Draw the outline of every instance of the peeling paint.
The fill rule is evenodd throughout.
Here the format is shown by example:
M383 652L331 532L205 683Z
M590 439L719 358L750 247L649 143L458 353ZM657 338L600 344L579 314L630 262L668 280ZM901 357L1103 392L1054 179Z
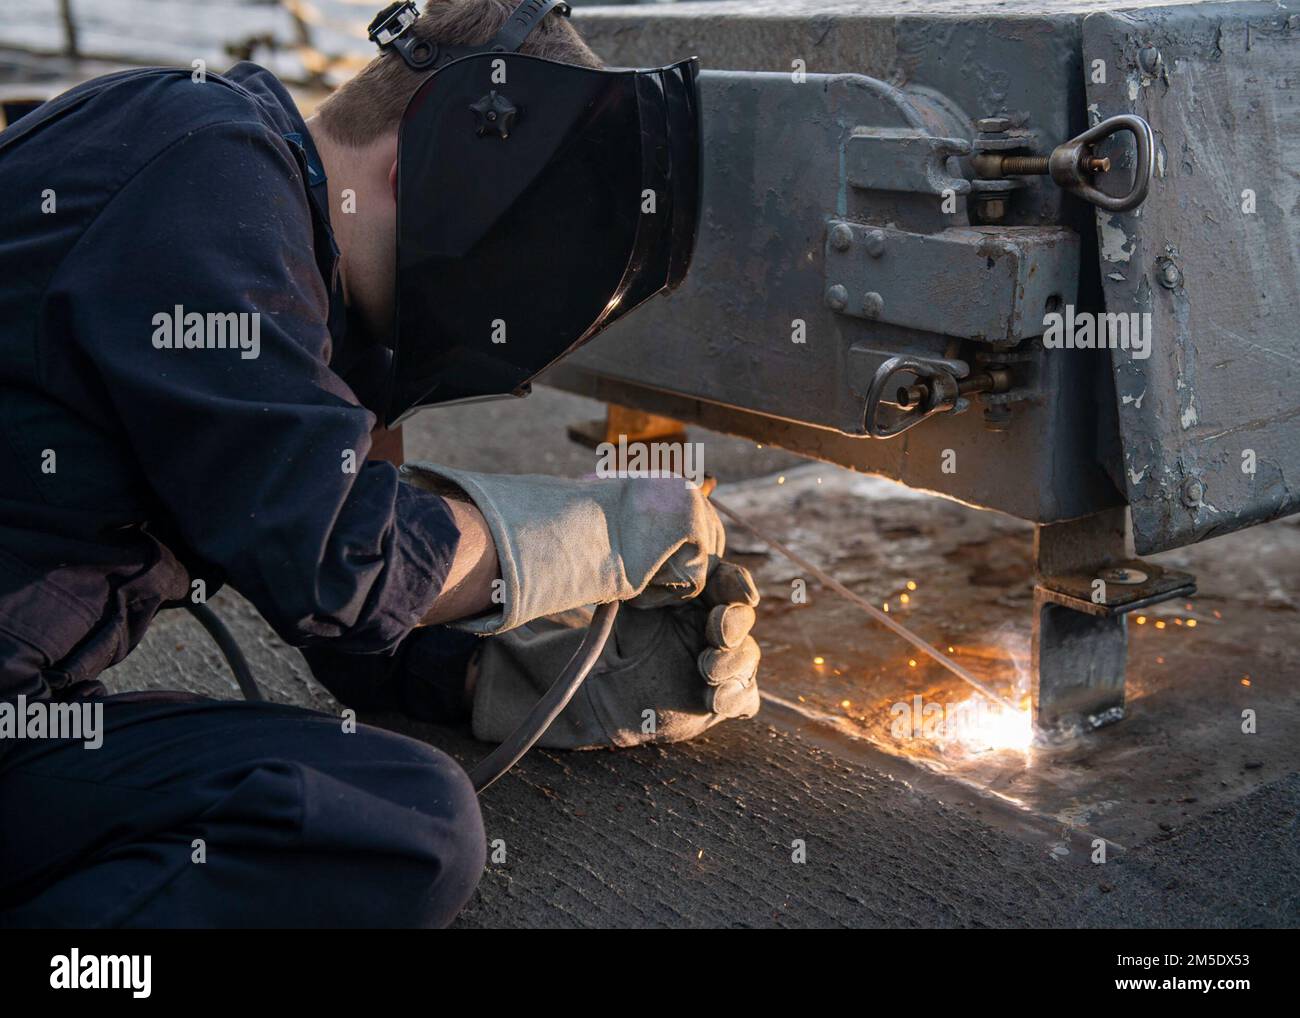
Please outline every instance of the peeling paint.
M1114 217L1108 213L1098 211L1097 215L1101 246L1101 255L1104 260L1113 263L1130 261L1132 256L1131 240L1121 227L1114 225Z

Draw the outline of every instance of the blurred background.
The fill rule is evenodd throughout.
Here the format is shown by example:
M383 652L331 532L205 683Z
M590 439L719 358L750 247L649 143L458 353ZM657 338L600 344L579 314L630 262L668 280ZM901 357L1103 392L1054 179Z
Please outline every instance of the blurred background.
M5 0L0 27L0 85L55 81L66 76L75 81L109 69L135 65L190 65L195 58L205 60L209 69L219 71L237 60L251 59L274 71L283 80L306 90L325 90L350 76L369 59L373 51L366 38L366 25L384 4L379 0L12 0ZM633 0L603 0L604 4L637 2Z

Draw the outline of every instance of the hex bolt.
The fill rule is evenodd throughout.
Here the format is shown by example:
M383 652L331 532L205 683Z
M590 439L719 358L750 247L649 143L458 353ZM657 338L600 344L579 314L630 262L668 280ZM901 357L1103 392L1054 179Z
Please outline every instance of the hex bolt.
M864 315L870 318L878 318L882 312L884 304L882 296L877 292L872 291L865 294L862 303L862 308Z
M1162 256L1157 262L1158 279L1161 285L1168 289L1176 289L1183 281L1182 273L1172 259Z
M1100 574L1100 578L1107 582L1125 585L1137 585L1145 582L1149 579L1148 574L1140 570L1121 566L1105 569Z
M1203 502L1205 491L1204 483L1199 478L1191 477L1186 480L1182 486L1181 496L1184 504L1189 507L1199 507Z
M1003 156L999 159L1001 171L1000 176L1015 175L1045 175L1049 173L1049 158L1045 156Z
M836 284L829 287L825 294L825 301L828 307L836 311L842 311L847 307L848 299L848 294L847 289L842 285Z
M983 419L986 430L993 432L1005 432L1008 428L1011 418L1011 408L1007 404L999 403L985 406L983 410Z
M851 228L846 224L841 222L836 224L831 228L829 238L831 246L838 251L846 251L852 246L853 234Z
M1159 68L1161 56L1157 48L1151 45L1146 45L1138 52L1138 60L1140 68L1144 73L1154 76Z
M1010 127L1010 119L1006 117L995 116L991 117L982 118L976 121L976 127L979 132L989 134L994 134L1005 133Z
M879 230L873 230L866 235L865 244L867 252L872 258L880 258L884 251L886 238L884 233Z

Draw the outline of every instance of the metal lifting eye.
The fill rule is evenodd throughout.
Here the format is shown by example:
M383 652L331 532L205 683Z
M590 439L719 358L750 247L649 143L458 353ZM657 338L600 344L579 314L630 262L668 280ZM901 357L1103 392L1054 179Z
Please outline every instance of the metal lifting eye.
M1149 125L1141 116L1122 114L1107 119L1054 149L1049 156L1020 155L991 152L979 152L972 160L979 176L987 181L1017 176L1050 175L1055 183L1086 201L1110 212L1123 212L1138 207L1147 197L1153 173L1154 136ZM1093 155L1093 146L1105 139L1126 130L1133 135L1136 147L1136 161L1132 186L1127 194L1116 197L1102 192L1092 182L1093 174L1110 171L1111 159Z
M955 360L935 361L903 356L888 358L879 366L867 393L864 421L867 434L876 438L889 438L905 432L930 416L943 412L962 413L969 405L968 396L979 393L1004 393L1011 388L1010 373L1003 367L986 368L971 374L965 362ZM893 400L886 399L886 393L892 392ZM882 415L882 408L888 408L890 413Z
M1138 115L1124 114L1109 118L1053 150L1048 160L1050 175L1058 185L1097 206L1111 212L1123 212L1135 208L1145 200L1152 180L1154 141L1153 133L1148 123ZM1092 185L1090 177L1092 172L1109 170L1110 160L1092 157L1092 145L1122 131L1129 131L1135 139L1137 156L1132 185L1127 195L1117 197L1106 194Z

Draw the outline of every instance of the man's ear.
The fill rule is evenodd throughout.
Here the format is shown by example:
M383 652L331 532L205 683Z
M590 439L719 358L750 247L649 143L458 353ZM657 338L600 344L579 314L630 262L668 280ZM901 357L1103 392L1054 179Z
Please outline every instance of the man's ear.
M398 163L395 158L389 170L389 183L395 203L397 201L398 191Z

